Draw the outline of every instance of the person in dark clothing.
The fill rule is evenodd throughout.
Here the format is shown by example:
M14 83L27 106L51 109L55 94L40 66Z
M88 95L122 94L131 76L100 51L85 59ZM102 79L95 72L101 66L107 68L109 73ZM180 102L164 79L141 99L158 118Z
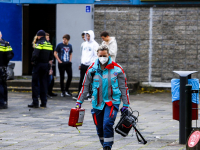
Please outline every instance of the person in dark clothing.
M48 77L49 80L47 86L48 84L48 92L47 96L49 97L53 96L57 96L57 94L55 93L53 93L54 80L53 69L54 68L52 68L54 64L53 65L53 61L48 62L50 63L49 78ZM49 33L46 33L46 37L45 35L47 41L50 42L50 37Z
M2 39L2 35L0 30L0 109L7 109L8 105L8 98L7 85L6 81L7 77L6 69L10 60L14 57L14 54L12 49L9 43Z
M72 57L72 53L73 51L72 46L70 43L69 45L70 35L67 34L63 36L63 42L58 44L54 52L54 55L58 62L58 67L60 75L60 85L62 93L61 92L61 97L69 96L73 96L72 95L69 91L70 83L71 85L72 75L72 61L71 63ZM68 77L65 88L64 90L64 79L65 71L67 72Z
M47 101L47 96L46 98L47 92L47 87L49 68L49 61L53 60L53 49L51 44L46 40L45 35L45 31L41 30L40 29L37 33L38 40L35 45L34 51L33 52L31 61L33 65L32 78L32 97L33 101L32 103L28 105L28 107L37 108L39 107L38 94L38 78L39 80L41 89L40 92L40 96L41 102L40 107L46 107Z

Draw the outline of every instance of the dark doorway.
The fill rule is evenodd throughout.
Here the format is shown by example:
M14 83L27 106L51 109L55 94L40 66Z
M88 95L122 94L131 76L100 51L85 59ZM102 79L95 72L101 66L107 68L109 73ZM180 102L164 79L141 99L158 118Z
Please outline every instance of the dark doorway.
M32 55L33 49L32 44L35 34L36 36L37 31L42 29L46 32L50 34L50 41L53 45L55 48L56 44L56 5L48 5L38 4L34 4L26 5L26 3L23 7L23 75L31 75L32 73L31 57Z

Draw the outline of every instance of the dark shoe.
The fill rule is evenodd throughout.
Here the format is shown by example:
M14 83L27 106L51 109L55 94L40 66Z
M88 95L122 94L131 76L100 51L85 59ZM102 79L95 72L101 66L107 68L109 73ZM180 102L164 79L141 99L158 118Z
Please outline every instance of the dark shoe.
M102 149L104 150L110 150L112 149L108 146L107 146Z
M7 105L3 105L5 106L0 106L0 109L7 109Z
M57 96L57 94L55 93L50 93L47 95L53 96Z
M46 108L46 104L40 104L40 107L42 107Z
M46 94L47 98L53 98L51 96L47 94L47 96Z
M4 109L7 109L9 107L6 105L4 105Z
M36 105L32 103L28 105L28 107L35 108L39 108L39 105Z

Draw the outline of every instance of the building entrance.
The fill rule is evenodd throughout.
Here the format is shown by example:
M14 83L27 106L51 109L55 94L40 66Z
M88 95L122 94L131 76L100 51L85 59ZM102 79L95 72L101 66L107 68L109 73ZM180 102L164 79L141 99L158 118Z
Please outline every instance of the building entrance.
M32 55L33 49L32 44L34 37L39 29L40 31L41 29L50 34L50 40L51 44L54 46L55 49L56 43L56 5L51 4L47 5L39 4L24 4L23 7L23 75L31 75L32 73L31 57Z

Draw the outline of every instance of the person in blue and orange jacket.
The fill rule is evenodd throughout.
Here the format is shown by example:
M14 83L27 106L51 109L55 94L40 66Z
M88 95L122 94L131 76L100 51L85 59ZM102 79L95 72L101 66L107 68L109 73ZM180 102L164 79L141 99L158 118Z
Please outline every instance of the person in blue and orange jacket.
M100 142L103 146L103 150L111 150L112 146L114 142L114 132L113 127L117 114L122 99L123 103L123 107L121 111L128 109L130 103L129 100L129 91L127 85L127 81L126 76L124 71L120 65L112 61L110 57L108 46L102 44L97 51L98 58L88 69L85 75L81 90L76 103L76 107L80 107L90 90L89 85L92 84L92 105L93 109L91 111L93 117L94 123L96 126L97 133L99 137Z

